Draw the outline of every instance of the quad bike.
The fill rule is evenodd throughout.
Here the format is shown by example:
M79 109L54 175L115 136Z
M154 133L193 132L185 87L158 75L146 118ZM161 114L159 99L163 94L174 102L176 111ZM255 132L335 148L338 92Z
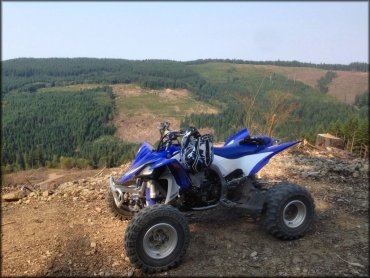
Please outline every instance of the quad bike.
M279 239L296 239L303 236L312 223L314 212L314 202L309 192L302 187L288 183L283 183L267 188L265 183L259 182L254 175L267 164L272 156L302 141L283 143L266 136L251 136L246 128L227 139L222 147L213 147L211 135L201 135L194 127L185 130L173 131L169 128L170 124L166 122L159 126L161 136L157 149L146 142L141 146L132 164L126 173L116 182L113 177L109 178L110 187L107 193L107 204L112 214L121 219L130 220L125 235L125 250L132 264L146 272L152 273L166 270L178 265L185 254L189 241L189 229L186 219L181 211L198 211L214 208L219 205L241 209L254 216L259 216L266 231Z

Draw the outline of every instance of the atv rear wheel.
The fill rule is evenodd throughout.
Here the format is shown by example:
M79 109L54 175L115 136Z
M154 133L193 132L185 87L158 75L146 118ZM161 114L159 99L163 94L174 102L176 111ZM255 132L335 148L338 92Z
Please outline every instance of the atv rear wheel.
M305 189L296 185L290 184L280 184L273 187L267 191L265 200L264 211L262 217L262 224L267 232L280 239L296 239L303 236L312 223L314 215L314 202L309 192Z
M130 220L134 216L134 212L130 211L128 207L124 205L123 204L121 208L118 208L115 202L114 198L113 193L110 188L108 188L106 194L105 198L108 209L112 215L120 220Z
M133 265L145 272L152 273L164 271L177 266L185 255L189 242L189 230L187 222L183 214L173 207L169 205L156 204L142 209L129 223L125 235L125 245L126 253Z

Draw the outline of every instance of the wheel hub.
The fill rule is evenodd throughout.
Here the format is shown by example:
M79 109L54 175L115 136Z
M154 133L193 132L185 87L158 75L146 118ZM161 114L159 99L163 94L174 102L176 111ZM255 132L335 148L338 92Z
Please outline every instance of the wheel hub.
M283 214L283 219L285 224L290 228L296 228L302 224L305 221L307 213L307 209L305 204L302 201L298 200L294 200L290 202L284 207Z
M168 256L173 252L176 247L178 241L178 237L176 229L172 225L165 223L160 223L151 227L145 234L143 240L143 248L147 255L151 257L151 258L160 259L164 258Z

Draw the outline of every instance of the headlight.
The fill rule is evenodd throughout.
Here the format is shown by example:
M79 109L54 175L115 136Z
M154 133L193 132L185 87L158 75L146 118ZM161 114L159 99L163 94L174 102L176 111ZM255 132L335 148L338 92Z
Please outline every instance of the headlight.
M150 166L146 166L138 175L139 176L148 176L152 174L154 169L150 169Z

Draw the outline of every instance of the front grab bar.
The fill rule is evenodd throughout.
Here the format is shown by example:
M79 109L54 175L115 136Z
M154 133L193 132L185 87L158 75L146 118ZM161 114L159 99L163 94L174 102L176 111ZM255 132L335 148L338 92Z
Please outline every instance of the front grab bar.
M124 193L139 194L140 192L139 188L138 187L134 188L128 186L116 185L112 176L110 176L109 179L109 185L111 190L113 194L114 200L117 207L120 208L124 201Z

